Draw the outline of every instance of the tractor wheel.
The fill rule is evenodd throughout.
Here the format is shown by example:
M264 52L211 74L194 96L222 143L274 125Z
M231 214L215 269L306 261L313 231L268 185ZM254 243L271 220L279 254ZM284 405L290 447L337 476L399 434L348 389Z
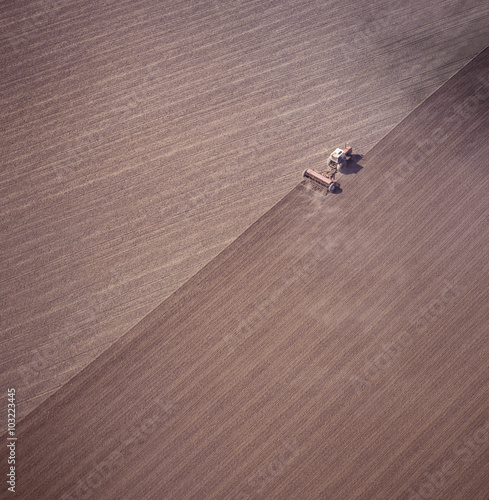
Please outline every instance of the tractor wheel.
M329 192L333 192L332 193L336 191L336 183L331 183L333 184L330 184L328 188Z

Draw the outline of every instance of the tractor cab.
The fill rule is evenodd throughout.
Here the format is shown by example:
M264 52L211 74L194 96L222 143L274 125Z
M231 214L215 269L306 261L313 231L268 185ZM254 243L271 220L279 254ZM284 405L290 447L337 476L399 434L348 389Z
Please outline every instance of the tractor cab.
M351 155L352 149L351 147L347 147L345 150L340 148L336 148L330 155L328 161L328 166L336 168L340 168L346 165L348 160Z

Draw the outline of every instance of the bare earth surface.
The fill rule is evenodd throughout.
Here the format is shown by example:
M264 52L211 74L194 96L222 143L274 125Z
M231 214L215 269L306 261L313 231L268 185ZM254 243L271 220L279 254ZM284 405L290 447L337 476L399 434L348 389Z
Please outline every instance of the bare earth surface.
M422 498L487 500L489 493L489 323L488 202L489 48L462 69L341 177L342 193L335 195L315 190L309 180L301 182L242 235L103 354L24 419L18 427L18 489L20 498L183 499L417 499Z
M297 184L303 169L322 165L329 150L351 138L357 151L365 153L429 95L489 44L489 6L485 2L465 0L393 2L222 0L156 2L152 0L85 2L70 0L24 1L0 4L0 102L2 111L0 193L0 389L15 386L18 397L17 415L20 420L97 357L222 250ZM352 211L351 220L332 216L338 226L335 234L349 242L358 232L356 203L365 193L351 194L357 183L351 181L350 193L338 202ZM269 259L260 263L282 269L283 262L270 260L279 249L295 255L304 238L291 234L291 241L261 243ZM364 324L357 301L362 295L352 282L350 303L336 298L326 306L358 315L359 328ZM472 192L451 191L449 205L471 201ZM310 228L310 221L292 224L285 219L276 226L297 231ZM347 253L334 250L334 266L351 264ZM381 280L405 276L404 266L395 266ZM395 150L390 163L381 161L382 169L395 167L403 157ZM472 164L460 182L471 184L478 166ZM366 288L378 287L377 301L385 300L382 281L372 281ZM374 198L377 218L391 209ZM413 171L425 180L427 166L424 159ZM414 254L428 263L431 246ZM252 275L241 283L236 273L235 286L247 287ZM322 286L312 306L305 307L305 314L327 290ZM437 208L436 195L430 190L427 198ZM305 299L294 287L294 303ZM255 282L256 293L265 294L262 283ZM422 224L430 224L431 216L424 214ZM270 286L271 268L263 279ZM414 223L408 216L398 226ZM425 266L415 280L424 280ZM354 261L348 274L357 274ZM4 422L5 407L2 403L0 413ZM370 254L361 254L366 265Z

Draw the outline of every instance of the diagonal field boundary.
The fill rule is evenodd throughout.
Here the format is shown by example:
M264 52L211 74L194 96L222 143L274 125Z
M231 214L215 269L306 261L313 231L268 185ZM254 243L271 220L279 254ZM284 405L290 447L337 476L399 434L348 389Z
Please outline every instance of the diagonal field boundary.
M342 176L342 194L335 195L316 190L309 181L303 181L219 255L122 338L18 425L17 487L20 498L60 499L95 498L232 498L241 500L255 498L483 499L488 490L487 451L489 446L488 301L489 268L485 250L489 245L488 204L489 49L485 50L438 90L360 160L353 173Z

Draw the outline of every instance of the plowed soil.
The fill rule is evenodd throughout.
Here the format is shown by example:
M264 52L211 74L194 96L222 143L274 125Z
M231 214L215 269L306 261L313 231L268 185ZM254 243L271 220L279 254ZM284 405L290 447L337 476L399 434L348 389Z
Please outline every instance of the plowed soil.
M390 2L268 0L116 1L89 2L24 0L0 4L0 101L2 112L0 191L0 388L16 387L18 419L22 419L127 332L213 258L300 182L302 170L321 166L332 149L350 139L359 154L369 150L438 87L488 45L489 4L472 0ZM421 154L415 170L425 167L426 157Z
M485 50L439 89L364 156L348 167L341 179L341 194L327 194L305 179L205 267L98 358L22 421L18 430L18 489L21 498L272 499L487 499L489 490L489 321L488 204L489 50Z

